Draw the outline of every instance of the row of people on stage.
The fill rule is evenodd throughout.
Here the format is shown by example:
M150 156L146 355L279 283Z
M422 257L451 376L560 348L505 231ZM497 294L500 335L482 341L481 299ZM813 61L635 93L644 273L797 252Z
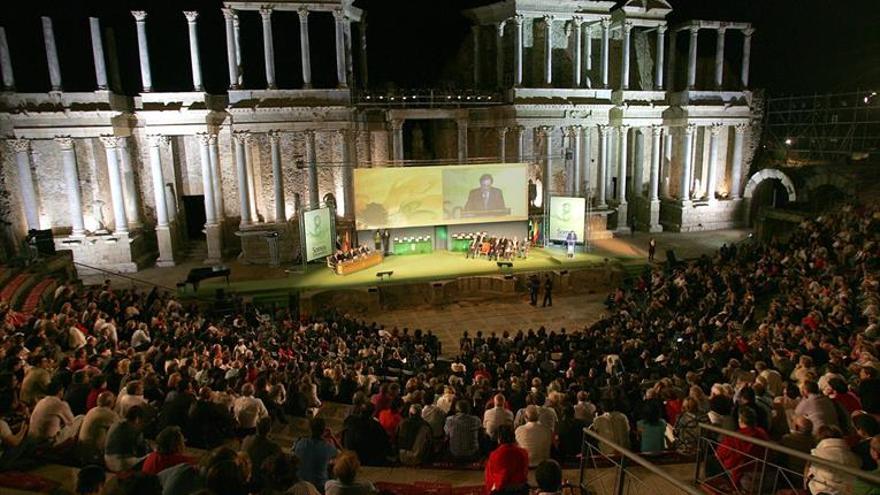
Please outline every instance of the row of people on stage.
M477 258L481 256L486 256L488 260L500 260L523 259L527 258L530 244L525 238L521 241L516 237L512 238L502 237L489 237L486 233L482 233L473 239L469 248L466 252L466 258Z
M339 249L334 254L327 257L328 268L334 268L339 264L355 261L371 255L374 251L368 246L362 245L346 250Z

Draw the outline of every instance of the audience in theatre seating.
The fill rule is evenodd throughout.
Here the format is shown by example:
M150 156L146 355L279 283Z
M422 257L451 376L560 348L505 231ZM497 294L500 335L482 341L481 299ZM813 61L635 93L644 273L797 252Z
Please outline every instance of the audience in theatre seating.
M594 324L579 329L514 328L499 333L470 329L444 360L438 338L429 330L385 327L333 311L296 318L283 310L269 316L239 302L231 315L216 314L164 291L114 287L109 281L94 287L63 286L47 310L25 317L0 308L0 468L74 451L82 462L102 462L107 470L126 473L106 482L128 494L135 487L161 487L164 495L184 495L199 490L233 493L290 491L355 495L372 492L373 486L356 478L359 466L452 462L467 465L486 461L486 482L515 488L527 464L534 468L542 491L559 491L556 460L567 462L577 453L584 427L626 448L650 452L672 449L693 456L701 421L867 470L876 470L880 411L880 208L850 205L803 222L786 242L744 242L678 265L655 266L609 295L606 314ZM753 445L724 436L717 459L743 487L755 480L742 452L757 453ZM351 405L337 443L319 419L328 402ZM307 418L311 431L305 438L274 446L273 426L286 425L293 418ZM811 491L821 483L839 488L859 485L812 465ZM186 446L210 450L196 458L184 452ZM786 459L791 469L806 468L798 459ZM332 461L335 479L327 480L326 468Z

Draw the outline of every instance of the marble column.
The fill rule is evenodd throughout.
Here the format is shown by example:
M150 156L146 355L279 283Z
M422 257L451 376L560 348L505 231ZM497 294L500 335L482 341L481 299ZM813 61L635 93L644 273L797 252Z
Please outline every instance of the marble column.
M55 137L55 140L61 149L62 162L65 182L65 189L67 193L70 219L72 229L71 236L85 236L85 225L82 204L81 191L78 174L74 142L73 138L67 136Z
M657 28L655 76L655 90L662 90L664 87L663 83L664 79L664 65L665 43L665 35L667 28L665 25L659 25Z
M479 88L481 83L480 72L480 25L476 25L472 26L472 36L473 44L472 42L473 54L473 83L475 88Z
M229 81L229 89L238 89L238 63L236 53L234 27L234 20L236 16L235 10L230 8L223 8L222 10L224 17L225 25L227 56Z
M311 67L310 60L309 29L308 19L309 11L307 7L301 7L296 10L299 18L301 53L301 63L302 69L303 87L307 89L312 87Z
M96 17L89 17L91 43L97 86L97 90L106 90L108 86L106 67L104 55L103 44L101 34L100 20Z
M201 168L202 183L206 221L206 225L217 225L216 210L213 188L213 171L211 166L210 153L210 135L207 133L197 133L196 136L199 143Z
M136 23L140 68L142 81L143 91L148 92L152 91L152 87L151 72L148 45L145 21L147 16L146 11L131 11Z
M28 230L38 230L41 228L40 224L38 199L31 169L31 155L30 140L26 139L13 139L8 141L15 154L18 173L20 191Z
M353 181L354 169L356 165L356 157L353 155L351 147L351 131L347 129L340 129L336 131L339 135L343 165L343 174L342 178L343 188L344 216L350 219L354 219L354 185Z
M648 193L648 199L653 202L659 200L659 174L662 150L661 146L662 126L655 125L651 127L652 139L650 173Z
M717 35L714 72L714 84L716 90L721 90L723 85L723 70L724 62L725 40L726 27L723 25L717 29Z
M707 199L711 202L716 201L716 192L717 176L719 165L718 163L719 159L719 139L720 133L723 127L721 124L714 124L709 127L710 134L709 153L706 184L706 191Z
M315 134L315 130L307 130L305 133L306 144L305 155L308 173L309 205L310 208L317 208L320 203L320 199L317 166L316 159Z
M631 188L633 197L643 198L644 174L644 128L633 127L633 143L632 158L633 178Z
M200 62L200 58L197 27L197 23L198 11L185 11L183 13L186 18L188 26L188 33L192 78L194 91L203 91L203 86Z
M592 87L592 83L590 75L593 68L592 34L593 28L593 24L583 26L587 33L584 40L584 51L585 73L585 83L588 88Z
M280 144L281 138L281 132L276 130L268 133L268 137L270 144L270 151L273 175L273 186L275 206L274 222L278 223L285 223L287 219L284 190L284 180L283 176Z
M459 163L464 163L467 161L468 153L468 123L467 119L456 119L457 129L457 157Z
M219 156L218 134L214 133L209 133L209 152L211 167L212 186L214 197L214 202L216 210L215 216L218 222L222 222L224 218L224 203L222 189L222 179Z
M666 72L666 82L665 89L668 91L675 91L675 79L676 51L678 32L674 30L670 32L670 46L668 60L668 66Z
M172 170L172 174L169 182L166 178L165 189L165 194L167 209L171 223L176 222L178 216L177 199L177 194L173 180L174 175L173 162L171 164Z
M553 132L554 128L551 126L541 126L539 130L544 141L544 152L545 156L543 161L542 180L543 189L542 194L542 204L545 209L549 208L550 194L552 188L551 184L553 180L552 176L553 170L552 164L553 154Z
M235 143L236 161L236 168L238 184L241 216L240 228L248 227L253 223L253 219L249 194L250 188L248 183L249 179L247 169L247 145L250 137L246 131L234 131L233 138Z
M697 59L697 45L699 28L695 26L689 28L690 35L689 42L689 49L687 73L687 89L692 90L695 88Z
M12 68L11 57L7 38L5 28L0 25L0 71L2 71L2 82L4 91L14 91L15 87L14 73Z
M521 15L517 15L513 17L515 28L514 71L514 85L517 87L521 87L523 83L523 46L524 42L523 37L523 25L524 17Z
M359 29L359 46L361 58L360 69L361 80L360 85L364 88L369 88L369 74L367 62L367 38L366 34L368 13L366 11L362 13Z
M105 149L111 196L115 227L114 232L118 234L128 234L128 222L125 205L123 187L122 175L120 172L117 147L118 147L118 140L116 136L108 135L99 138Z
M509 127L500 127L496 129L498 140L498 152L499 162L504 163L506 162L506 137Z
M622 125L617 127L618 137L618 170L617 197L620 204L627 205L627 177L628 155L628 136L629 126Z
M572 162L572 176L570 179L570 191L573 196L577 196L581 195L582 178L581 149L583 128L579 125L573 125L568 128L569 138L569 145L573 155Z
M626 91L629 87L630 63L631 30L632 28L632 22L623 22L622 27L622 51L621 74L621 89Z
M744 134L749 124L742 123L734 125L734 138L733 147L730 192L731 199L740 199L742 192L743 153L744 143Z
M272 8L267 6L262 6L259 11L261 16L265 67L265 73L268 89L276 89L274 52L274 44L272 28Z
M581 147L582 151L581 165L582 163L581 180L580 185L582 194L589 194L591 172L590 172L592 156L592 151L591 147L592 141L592 126L587 126L582 129L581 135L582 143Z
M253 144L257 144L259 150L259 140L256 135L248 133L245 150L247 154L246 167L246 172L248 176L248 197L250 201L250 209L252 220L256 223L262 222L264 219L259 210L258 203L258 199L256 184L256 178L259 176L255 172L254 148Z
M553 41L552 37L554 17L553 15L544 15L542 19L544 23L545 29L544 72L544 83L547 87L552 85L552 61Z
M156 264L161 267L173 266L175 264L174 257L174 244L169 219L169 215L161 159L161 145L169 140L164 136L158 135L148 135L150 165L157 219L156 232L159 255Z
M403 119L393 119L391 122L392 144L392 160L399 164L404 160L403 137Z
M128 221L129 229L138 229L142 227L142 222L138 199L138 189L130 154L128 137L119 137L118 142L117 149L123 182L123 193Z
M333 11L335 31L335 37L337 82L338 88L348 88L347 75L347 69L345 43L345 25L347 21L347 17L342 9L338 9Z
M683 158L682 163L682 168L680 176L680 200L684 203L689 203L691 200L691 189L693 162L694 136L697 127L693 124L689 124L683 129L684 133L684 144L682 154Z
M524 126L518 125L513 127L515 139L517 154L517 163L524 163L525 137L525 130Z
M596 204L597 208L607 208L606 189L606 179L608 168L609 158L610 132L611 128L601 123L598 128L599 132L599 147L598 168Z
M674 138L674 128L668 126L664 128L662 139L663 151L663 159L666 166L663 168L661 178L661 197L666 198L671 198L670 190L672 157L672 149Z
M54 91L62 91L62 81L59 61L53 27L53 23L50 17L44 16L41 17L43 36L48 66L51 90Z
M503 44L504 38L503 38L506 22L503 21L496 24L495 54L496 66L496 72L495 79L496 87L503 87L504 81L504 51Z
M583 18L579 16L573 16L570 27L571 44L573 52L572 57L572 72L573 78L572 83L574 88L581 88L582 64L582 30Z
M235 58L237 70L237 83L239 87L243 87L243 60L241 48L240 23L240 18L237 11L233 17L233 29L235 52Z
M755 30L751 26L743 31L744 38L743 41L743 52L742 59L741 78L742 88L749 88L749 73L750 65L751 43L751 38Z
M609 84L609 44L610 32L609 34L610 25L608 19L604 19L600 21L601 29L601 70L602 88L608 88Z

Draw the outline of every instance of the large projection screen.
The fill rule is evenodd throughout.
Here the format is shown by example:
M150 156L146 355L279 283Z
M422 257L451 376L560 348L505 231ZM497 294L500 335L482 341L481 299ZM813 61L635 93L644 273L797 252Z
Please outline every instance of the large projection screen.
M324 207L303 212L303 219L302 223L306 262L332 255L334 246L333 231L333 216L330 207Z
M585 221L585 199L576 197L551 196L550 201L549 226L549 237L551 241L565 241L569 232L574 232L577 236L577 241L581 243L583 236Z
M489 164L485 165L465 165L355 169L354 181L356 226L358 230L493 222L524 221L528 217L527 194L527 164Z

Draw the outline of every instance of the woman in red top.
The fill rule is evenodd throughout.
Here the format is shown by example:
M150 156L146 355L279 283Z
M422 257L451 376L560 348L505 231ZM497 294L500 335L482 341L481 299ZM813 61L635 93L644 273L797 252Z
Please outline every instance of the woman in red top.
M489 456L486 463L484 493L489 494L501 491L508 493L528 493L527 483L529 467L529 459L528 452L517 445L512 425L505 424L498 427L496 431L496 436L499 445Z
M396 441L399 426L403 419L402 416L403 401L399 398L395 398L391 403L390 407L381 411L378 416L378 421L385 431L393 445Z
M160 472L170 467L185 463L193 465L198 461L194 457L184 454L185 444L183 435L179 427L173 426L164 428L157 436L156 441L157 446L156 451L149 454L144 461L142 468L142 472L149 474L156 475Z

